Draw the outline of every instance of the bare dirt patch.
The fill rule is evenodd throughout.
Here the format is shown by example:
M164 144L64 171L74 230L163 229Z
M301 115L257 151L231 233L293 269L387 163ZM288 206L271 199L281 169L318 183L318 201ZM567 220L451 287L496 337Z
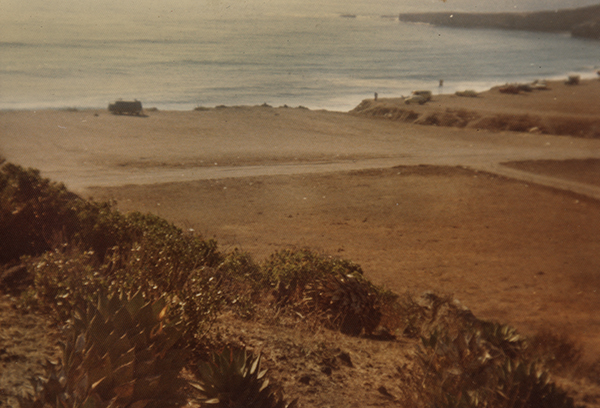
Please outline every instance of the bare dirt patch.
M18 397L33 393L33 388L29 381L32 377L44 374L44 365L47 359L56 359L60 356L58 343L59 337L59 331L50 321L47 317L29 313L23 313L15 307L15 299L0 292L0 406L18 407Z
M533 173L547 175L585 183L600 186L600 159L584 159L580 160L573 159L569 160L539 160L525 161L502 163L509 167Z
M265 319L243 321L228 315L222 315L217 324L221 340L244 347L263 356L263 367L268 369L268 376L283 388L286 397L290 400L298 398L302 407L374 407L413 406L418 397L410 392L419 388L416 380L419 367L415 360L417 341L413 339L400 338L395 341L375 341L363 338L350 337L337 332L316 328L293 319L284 320L280 318L276 324Z

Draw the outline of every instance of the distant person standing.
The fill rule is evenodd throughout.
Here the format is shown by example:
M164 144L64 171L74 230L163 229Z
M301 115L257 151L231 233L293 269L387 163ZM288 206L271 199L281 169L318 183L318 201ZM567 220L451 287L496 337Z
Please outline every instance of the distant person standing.
M374 94L374 100L377 101L378 99L378 94L376 91Z

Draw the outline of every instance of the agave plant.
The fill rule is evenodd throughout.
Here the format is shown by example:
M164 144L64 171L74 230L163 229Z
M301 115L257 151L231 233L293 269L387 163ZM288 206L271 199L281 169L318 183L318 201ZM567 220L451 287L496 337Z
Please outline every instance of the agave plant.
M442 408L506 407L511 408L575 408L574 401L566 393L552 382L547 371L541 370L534 362L523 360L521 351L525 340L513 329L508 326L483 323L484 331L473 327L464 328L459 333L451 335L446 331L437 330L428 337L422 337L422 344L427 349L419 351L419 357L425 376L426 392L435 406Z
M424 372L426 376L425 380L427 384L426 391L433 400L436 406L448 408L461 407L480 407L479 401L488 401L497 381L497 365L502 363L503 356L482 338L478 331L466 331L451 335L448 331L438 329L428 336L421 339L425 350L421 349L418 356Z
M481 327L481 333L484 338L494 346L498 348L511 359L515 359L522 358L527 347L527 343L525 337L519 334L517 330L511 326L494 322L482 322Z
M21 407L43 407L47 406L96 408L105 407L131 407L140 408L157 404L159 400L172 399L180 384L178 376L184 361L184 352L173 347L182 336L175 322L166 321L166 303L163 299L153 302L146 302L140 292L129 299L122 296L100 296L96 306L89 304L86 312L75 313L66 334L66 340L63 344L62 362L47 365L48 378L44 381L39 379L33 381L37 396L21 401Z
M214 405L219 408L294 408L297 404L297 399L288 404L283 398L281 390L269 384L269 380L265 378L266 370L261 370L260 365L261 356L255 357L244 349L237 349L227 348L221 353L212 353L210 361L200 363L197 370L198 384L191 384L205 396L204 405Z
M508 407L515 408L526 408L530 407L549 408L575 408L576 406L573 399L563 390L550 381L550 377L547 371L540 370L534 363L516 362L509 360L502 366L501 380L496 394L500 395Z

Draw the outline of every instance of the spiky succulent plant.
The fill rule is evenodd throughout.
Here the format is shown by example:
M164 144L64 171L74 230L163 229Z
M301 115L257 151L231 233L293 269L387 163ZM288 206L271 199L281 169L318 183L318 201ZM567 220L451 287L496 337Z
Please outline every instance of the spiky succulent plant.
M540 370L535 363L519 362L509 360L502 366L501 376L502 380L498 386L497 394L502 396L502 401L507 403L507 406L517 408L539 407L540 408L584 408L575 405L573 398L569 397L567 393L550 380L550 377L547 371Z
M228 348L220 353L212 353L210 361L199 363L197 370L198 384L193 384L205 397L204 404L213 405L219 408L292 408L296 406L297 400L287 403L283 398L281 390L271 385L265 375L267 370L261 370L260 366L261 356L256 357L244 349L236 349Z
M152 302L146 302L142 294L138 293L129 299L123 296L99 296L97 305L89 304L86 312L75 313L66 333L66 340L63 344L62 362L47 365L48 378L34 380L35 396L21 402L22 407L44 407L48 406L65 407L133 407L138 408L155 405L161 400L172 399L180 384L178 377L184 361L184 351L173 348L182 335L175 323L166 319L166 302L162 299Z
M448 331L437 330L428 337L423 337L422 342L426 349L420 349L419 357L425 375L424 388L433 405L442 408L508 407L513 408L576 408L573 399L563 390L550 380L549 373L538 366L536 362L525 360L522 350L524 340L512 327L484 322L483 330L473 327L462 328L460 332L451 335Z

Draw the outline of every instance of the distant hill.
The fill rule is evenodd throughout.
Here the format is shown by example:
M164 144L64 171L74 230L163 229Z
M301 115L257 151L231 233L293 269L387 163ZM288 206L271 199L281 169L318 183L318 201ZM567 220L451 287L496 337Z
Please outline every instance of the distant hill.
M600 39L600 5L592 6L574 9L564 9L553 11L527 12L521 13L450 13L446 12L430 13L418 13L400 14L399 19L405 22L421 22L441 26L464 28L481 28L553 32L570 32L572 36L595 39Z

